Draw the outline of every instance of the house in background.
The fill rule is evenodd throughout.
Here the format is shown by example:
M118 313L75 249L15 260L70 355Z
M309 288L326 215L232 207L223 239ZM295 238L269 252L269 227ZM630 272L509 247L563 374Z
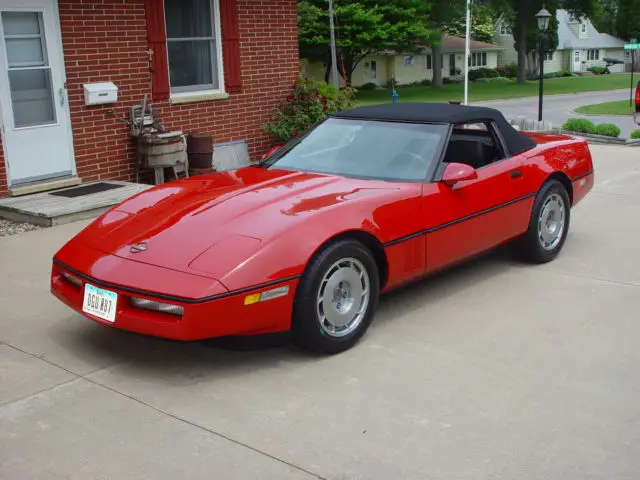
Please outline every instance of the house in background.
M620 73L631 70L631 55L622 48L626 42L608 34L598 32L589 19L584 18L578 19L572 18L567 10L558 9L556 13L558 24L558 46L556 51L545 54L544 70L547 74L562 71L583 72L592 66L606 66L605 58L621 59L624 63L611 66L609 71ZM500 16L496 23L495 42L503 47L498 57L498 65L505 66L512 64L517 64L518 56L514 46L514 38L510 27L505 21L504 16Z
M400 53L390 51L368 56L362 59L356 68L352 76L352 85L357 87L372 82L378 86L387 86L393 78L398 85L403 85L433 79L433 57L430 47L419 53ZM442 75L446 78L454 78L464 73L465 38L448 35L443 38L442 61ZM469 63L471 69L484 68L496 68L498 60L498 54L503 47L495 44L476 41L470 41L471 56ZM318 80L324 79L326 65L321 62L312 62L307 59L300 59L302 74Z
M144 95L148 94L166 128L186 133L195 130L212 134L215 142L245 141L251 158L256 158L268 148L269 140L261 128L281 99L288 95L298 74L297 12L294 0L0 0L0 108L1 114L0 197L48 190L94 180L133 180L135 170L135 146L125 122L130 116L130 107L141 104ZM98 87L96 95L117 96L114 103L92 105L85 103L84 88Z

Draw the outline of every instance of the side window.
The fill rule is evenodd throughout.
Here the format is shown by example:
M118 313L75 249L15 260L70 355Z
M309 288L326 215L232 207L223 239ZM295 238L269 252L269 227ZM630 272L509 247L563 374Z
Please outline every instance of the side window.
M455 124L446 151L444 161L446 163L463 163L478 169L489 165L505 158L504 151L495 130L493 124L486 122Z

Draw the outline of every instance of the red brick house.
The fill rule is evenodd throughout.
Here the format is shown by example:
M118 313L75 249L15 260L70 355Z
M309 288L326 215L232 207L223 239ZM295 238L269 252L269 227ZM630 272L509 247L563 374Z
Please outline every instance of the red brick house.
M288 94L299 71L296 0L0 0L0 105L1 117L0 198L101 179L133 180L135 170L135 146L126 124L131 106L140 104L146 92L167 128L188 132L195 129L213 134L215 143L245 139L252 160L264 152L270 142L260 127L279 101ZM108 104L88 105L85 101L85 84L110 82L117 87L117 101Z

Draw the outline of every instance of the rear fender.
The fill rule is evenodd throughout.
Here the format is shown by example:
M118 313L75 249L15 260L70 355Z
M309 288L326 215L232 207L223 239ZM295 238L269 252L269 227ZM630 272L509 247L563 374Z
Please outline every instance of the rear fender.
M576 137L563 136L558 140L542 144L533 150L524 155L523 163L528 179L527 186L532 194L539 191L544 183L553 177L562 182L568 190L572 204L575 205L586 195L593 185L593 161L589 146L585 139Z

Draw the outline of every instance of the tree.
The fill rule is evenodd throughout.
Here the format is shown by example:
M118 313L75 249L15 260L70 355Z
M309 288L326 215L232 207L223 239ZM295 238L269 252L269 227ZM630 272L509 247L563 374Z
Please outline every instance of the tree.
M459 19L463 17L466 24L466 0L433 0L429 13L429 25L431 29L438 33L436 38L431 43L433 73L432 84L432 88L441 89L443 84L442 71L442 47L445 29Z
M578 18L591 15L595 11L597 0L494 0L494 7L508 9L513 20L512 26L515 42L514 46L518 54L518 60L517 81L521 83L526 80L526 74L527 58L537 51L537 22L535 15L544 6L554 15L557 8L564 8L572 15ZM552 46L554 41L557 42L557 30L551 28L545 39L548 46ZM628 0L633 3L638 0Z
M617 36L617 32L616 19L618 7L618 0L599 0L596 4L591 20L595 28L602 33L607 33L614 36Z
M594 14L591 20L598 31L628 40L640 37L640 2L637 0L598 0L596 3Z
M616 17L616 35L629 41L632 38L640 39L640 0L617 0L618 5Z
M429 1L419 0L334 0L334 19L336 27L336 45L338 52L339 71L346 81L347 85L351 85L352 75L360 61L366 56L389 50L413 53L423 50L425 46L431 43L436 33L428 27ZM324 61L327 66L325 77L327 81L330 68L330 38L327 0L303 0L298 3L299 35L299 46L301 55L312 60Z
M497 19L497 14L495 9L488 5L475 3L472 5L471 20L471 39L486 42L492 42L495 34L495 22ZM461 37L466 37L466 13L462 12L465 14L452 19L451 22L443 26L443 30L448 34Z

